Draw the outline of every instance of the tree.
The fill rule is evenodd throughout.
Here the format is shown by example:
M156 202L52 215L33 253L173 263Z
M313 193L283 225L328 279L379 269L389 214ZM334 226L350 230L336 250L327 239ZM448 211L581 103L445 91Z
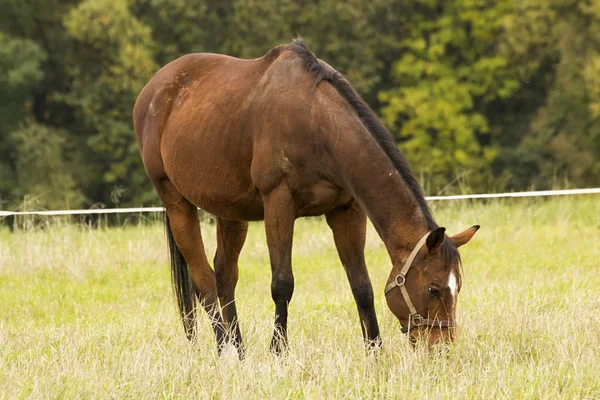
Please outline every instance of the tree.
M260 57L277 44L288 43L299 32L318 56L344 74L390 129L429 192L440 192L458 181L474 190L550 187L557 178L578 186L597 184L600 177L600 0L501 1L469 0L446 1L438 0L349 0L345 2L330 0L35 0L0 0L0 154L0 204L4 207L17 207L25 195L37 196L40 207L59 207L59 202L80 208L94 203L144 205L159 203L143 170L131 126L131 111L137 94L159 67L188 52L217 52L245 58Z
M465 179L464 172L472 173L468 180L470 186L484 187L489 176L489 167L498 152L494 145L482 146L482 137L489 134L490 127L484 111L487 103L508 98L513 95L520 86L518 76L505 57L499 54L497 37L503 34L502 22L510 10L508 1L495 2L493 6L485 2L463 1L447 2L415 1L410 19L404 20L409 25L407 37L400 38L403 54L393 65L391 73L393 88L380 91L379 98L384 105L381 111L385 120L402 142L401 147L419 174L423 176L432 190L437 191L458 178Z
M539 188L548 188L556 182L566 180L576 186L596 185L600 176L600 132L598 108L599 71L600 31L598 27L600 15L600 2L596 0L583 2L568 0L556 0L548 2L527 1L519 3L508 24L508 34L505 49L527 83L517 95L512 97L512 112L504 113L510 117L500 120L501 114L495 113L496 126L500 127L503 122L505 126L498 129L496 137L501 147L500 157L496 160L495 171L506 178L512 188L521 188L532 186Z
M23 199L28 196L38 197L36 202L46 208L53 209L60 209L66 207L78 207L84 198L70 172L73 165L70 161L68 154L73 150L69 145L69 136L66 131L32 123L23 128L12 132L11 141L14 145L13 149L15 164L15 180L18 184L13 189L11 193L14 198Z
M149 195L151 188L149 184L141 186L140 176L145 178L131 126L131 111L137 95L158 67L154 62L150 51L152 47L151 30L138 21L129 10L127 2L107 0L87 0L82 2L65 17L64 22L67 32L74 41L71 52L66 56L66 70L71 79L71 86L62 99L73 108L76 121L73 127L85 141L82 145L90 148L86 178L99 183L92 189L93 200L107 204L119 202L142 201Z

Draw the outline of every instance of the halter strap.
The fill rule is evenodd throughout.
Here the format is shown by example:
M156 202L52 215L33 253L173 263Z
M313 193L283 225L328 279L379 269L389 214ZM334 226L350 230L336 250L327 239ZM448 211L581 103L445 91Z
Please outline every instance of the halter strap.
M406 260L402 268L399 273L394 280L385 287L385 295L387 295L390 291L396 287L404 288L403 293L406 291L405 286L405 278L412 265L413 262L420 250L423 246L431 233L431 231L429 231L421 238ZM411 314L416 313L416 310L413 305L408 296L408 304ZM406 301L407 296L405 296Z
M385 295L387 296L390 291L399 286L402 295L410 313L408 320L408 325L402 327L402 332L407 333L420 326L425 326L443 328L454 328L454 323L446 320L437 320L426 319L418 313L410 297L406 288L406 276L412 265L416 256L424 245L431 232L429 231L421 238L406 260L402 268L392 282L385 286Z

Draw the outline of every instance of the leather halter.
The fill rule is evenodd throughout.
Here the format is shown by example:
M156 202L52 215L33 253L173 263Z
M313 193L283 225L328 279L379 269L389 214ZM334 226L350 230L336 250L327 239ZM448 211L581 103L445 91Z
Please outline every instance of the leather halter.
M394 280L385 287L385 295L387 296L390 291L397 287L399 288L410 313L408 320L408 325L403 325L401 320L402 332L406 334L418 327L425 326L439 328L455 328L455 323L447 320L427 319L417 312L406 288L406 276L411 267L416 256L425 243L432 231L429 231L421 238L408 257L399 273L394 279Z

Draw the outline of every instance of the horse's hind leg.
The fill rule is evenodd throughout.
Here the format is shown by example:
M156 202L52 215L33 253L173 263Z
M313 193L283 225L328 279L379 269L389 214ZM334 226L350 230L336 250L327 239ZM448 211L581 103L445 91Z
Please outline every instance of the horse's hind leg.
M217 287L217 291L222 310L225 323L229 333L233 335L234 343L241 359L244 355L244 349L241 335L238 323L237 311L235 301L235 289L238 279L238 261L240 253L246 238L248 227L248 222L229 221L218 217L217 228L217 237L218 245L214 260Z
M214 273L208 262L202 240L198 219L197 208L179 194L170 181L164 180L157 186L157 191L166 208L169 226L177 248L172 250L172 267L174 271L174 277L179 276L180 283L174 278L174 283L185 326L189 337L193 337L195 321L193 319L194 314L193 309L188 310L195 302L181 286L186 286L187 270L197 297L211 319L212 326L216 336L219 353L226 342L226 335L218 304L216 282ZM185 263L173 261L182 258L177 256L177 250L184 257ZM187 308L181 305L188 304Z
M366 216L356 202L350 207L339 207L326 214L327 222L332 230L336 247L350 284L353 295L357 305L363 336L369 346L378 347L381 342L374 304L373 292L364 257L364 252L366 233Z

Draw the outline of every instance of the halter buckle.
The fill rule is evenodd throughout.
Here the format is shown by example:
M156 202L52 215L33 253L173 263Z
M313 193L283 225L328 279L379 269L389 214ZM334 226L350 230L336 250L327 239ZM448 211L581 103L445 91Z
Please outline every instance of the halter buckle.
M418 327L422 325L425 320L420 314L412 314L410 320L410 325L415 325L413 326Z
M406 279L404 275L399 274L399 275L396 276L395 281L396 285L399 286L405 285Z

